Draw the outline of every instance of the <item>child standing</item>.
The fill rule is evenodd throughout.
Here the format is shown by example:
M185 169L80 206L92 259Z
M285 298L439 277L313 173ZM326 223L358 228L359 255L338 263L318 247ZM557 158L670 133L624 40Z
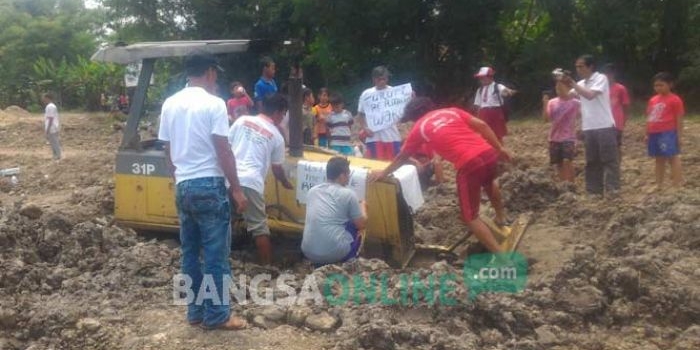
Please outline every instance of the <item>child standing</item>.
M235 120L235 119L243 115L249 115L249 109L253 107L254 103L247 93L240 82L235 81L230 84L230 88L231 98L227 102L227 107L229 118L231 125Z
M549 135L549 144L550 164L557 166L559 179L562 181L574 182L575 174L572 162L575 156L576 126L576 119L580 113L580 101L570 96L568 88L561 82L557 82L556 87L556 91L557 97L550 100L546 93L543 97L543 118L552 123Z
M60 126L58 110L53 100L53 94L49 93L44 93L42 96L42 101L45 106L44 125L45 135L50 144L52 151L53 159L58 162L61 158L61 148L59 134Z
M683 183L680 155L680 148L682 133L682 119L685 113L682 99L671 91L673 84L673 77L668 73L663 72L655 75L653 79L653 84L656 95L649 100L647 110L647 127L648 155L656 159L655 168L657 190L662 188L666 162L670 163L673 186L679 188Z
M344 102L342 97L338 94L333 94L330 98L330 103L332 107L332 112L329 116L327 122L327 126L329 130L330 138L329 137L330 148L344 155L349 156L354 155L351 138L351 126L353 122L353 118L351 113L344 109Z
M319 103L316 105L314 107L316 119L315 128L316 139L318 140L318 146L326 148L328 147L328 136L327 134L328 130L326 125L328 116L331 114L332 110L329 100L329 93L327 88L321 88L318 95Z
M604 66L602 71L608 79L610 90L610 101L617 134L617 139L618 147L621 152L622 136L630 104L630 100L628 92L625 86L619 83L617 80L616 68L611 64Z
M302 89L303 102L302 109L303 131L303 143L306 145L314 145L314 123L316 118L315 114L314 103L314 96L311 89L307 88Z

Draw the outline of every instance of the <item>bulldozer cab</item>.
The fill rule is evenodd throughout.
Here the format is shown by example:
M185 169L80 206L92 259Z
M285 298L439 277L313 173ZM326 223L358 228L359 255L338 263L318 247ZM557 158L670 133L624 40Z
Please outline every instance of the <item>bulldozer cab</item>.
M195 50L208 52L215 55L246 52L251 44L250 40L208 40L202 41L147 42L123 46L101 48L92 56L92 60L120 64L141 63L141 69L124 130L121 144L116 156L115 167L115 222L139 230L174 232L178 230L178 217L174 199L175 185L169 173L165 153L156 140L141 140L139 136L139 124L144 113L147 92L157 59L185 56ZM412 213L402 194L402 188L398 181L388 180L383 182L369 184L366 189L366 202L374 215L370 215L365 235L366 239L362 255L382 258L395 265L405 265L410 260L415 248ZM270 176L266 179L265 196L268 212L268 222L273 233L300 238L302 233L305 215L305 205L298 200L296 190L287 190ZM328 150L305 145L300 152L286 158L285 169L290 180L296 186L300 180L297 175L299 161L323 163L337 154ZM386 162L350 157L351 166L368 170L384 169Z

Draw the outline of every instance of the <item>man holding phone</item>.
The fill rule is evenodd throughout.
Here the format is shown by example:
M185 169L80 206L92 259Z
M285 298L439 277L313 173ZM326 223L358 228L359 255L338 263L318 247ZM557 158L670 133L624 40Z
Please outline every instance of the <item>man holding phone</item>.
M577 84L569 75L563 74L560 81L571 89L571 94L578 97L581 102L582 128L584 135L585 152L586 156L585 175L586 189L589 194L598 195L615 195L620 189L620 174L619 153L615 125L610 102L609 84L606 76L596 71L594 58L590 55L582 55L576 60L575 65L577 73L582 79Z

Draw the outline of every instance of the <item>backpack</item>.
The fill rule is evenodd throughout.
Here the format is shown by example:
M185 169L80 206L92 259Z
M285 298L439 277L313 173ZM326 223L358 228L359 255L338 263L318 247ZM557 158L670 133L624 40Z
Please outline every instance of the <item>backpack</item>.
M501 106L505 121L508 122L509 120L509 116L511 112L511 97L509 96L504 98L500 93L498 87L499 83L495 82L496 85L494 89L494 95L496 95L499 102Z

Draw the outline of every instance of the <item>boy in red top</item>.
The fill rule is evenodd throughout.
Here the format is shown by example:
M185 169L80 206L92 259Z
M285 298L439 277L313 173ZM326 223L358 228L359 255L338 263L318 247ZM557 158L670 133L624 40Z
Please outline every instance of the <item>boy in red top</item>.
M657 94L649 100L647 110L647 129L648 151L649 156L654 157L656 161L655 169L657 189L661 189L663 182L666 162L670 163L673 187L680 187L683 181L680 154L680 148L682 128L682 119L684 115L684 104L680 97L671 92L674 78L668 73L663 72L655 75L653 79L654 89Z
M601 70L608 79L610 90L610 99L611 107L617 133L618 148L621 153L622 137L623 130L628 115L628 111L630 104L630 98L627 90L625 86L616 81L616 70L613 64L608 64Z
M240 82L233 82L230 84L230 88L231 98L227 102L227 109L229 117L229 120L231 124L235 121L235 119L243 115L249 115L249 109L253 107L254 103L247 93Z
M499 188L495 181L499 157L509 162L510 154L503 147L490 127L484 122L474 117L462 109L454 108L437 109L431 100L425 97L417 97L407 104L402 122L416 121L407 138L402 149L389 166L383 170L370 175L371 182L383 178L392 173L419 151L422 145L427 144L437 154L454 165L458 171L456 179L462 218L470 230L489 251L496 253L503 251L485 223L479 219L479 213L481 189L484 189L496 212L496 223L504 226L506 218Z

